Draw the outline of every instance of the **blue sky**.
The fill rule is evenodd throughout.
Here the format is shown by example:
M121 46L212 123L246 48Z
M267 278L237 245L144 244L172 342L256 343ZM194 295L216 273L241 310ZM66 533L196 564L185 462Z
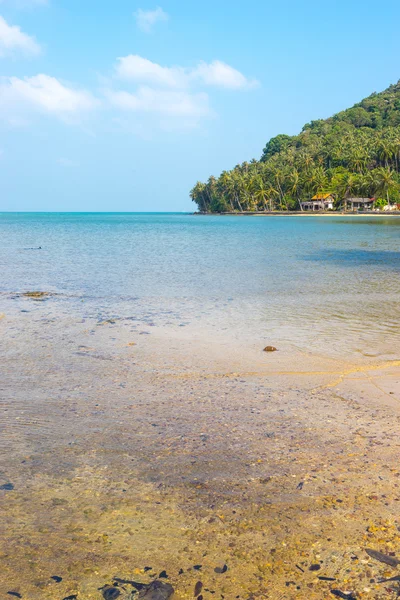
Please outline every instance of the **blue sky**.
M0 0L0 210L106 211L182 211L194 209L188 194L194 183L251 158L259 158L267 139L279 133L295 134L311 119L323 118L349 106L375 91L380 91L400 78L398 35L400 2L391 0L379 5L369 0L332 0L328 3L315 0L254 0L247 3L223 0L140 2L121 0Z

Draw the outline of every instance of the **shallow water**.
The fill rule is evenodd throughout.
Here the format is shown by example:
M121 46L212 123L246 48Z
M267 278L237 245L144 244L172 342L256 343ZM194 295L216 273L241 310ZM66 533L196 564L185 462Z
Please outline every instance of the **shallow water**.
M120 600L132 600L132 586L119 584L115 577L147 584L165 570L179 600L194 597L195 583L203 582L203 600L316 599L331 597L331 588L354 591L362 598L396 597L397 587L382 588L378 580L398 573L368 559L365 546L388 553L397 552L400 543L398 445L400 419L399 320L399 220L395 218L269 218L203 217L184 215L0 215L0 406L2 413L0 424L0 599L12 592L30 600L54 599L103 600L102 587L116 582ZM278 353L263 353L266 343L278 346ZM40 290L49 293L41 298L23 293Z
M400 340L399 322L400 312L400 218L384 217L305 217L248 218L170 214L4 214L0 215L0 289L4 306L12 293L33 290L52 291L59 295L53 311L74 311L85 317L129 319L144 326L191 327L193 332L241 343L269 341L275 345L332 356L376 356L395 357Z

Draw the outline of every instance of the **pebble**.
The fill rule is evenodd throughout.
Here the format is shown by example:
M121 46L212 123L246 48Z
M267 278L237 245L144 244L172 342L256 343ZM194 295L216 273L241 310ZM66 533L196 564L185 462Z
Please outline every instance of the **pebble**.
M200 593L203 587L203 585L201 581L198 581L195 586L194 592L194 596L196 597L199 596Z
M225 573L228 569L227 565L226 564L221 568L222 567L217 567L214 569L215 573L221 574Z
M10 491L14 489L14 485L11 483L5 483L7 484L3 484L0 486L0 490L3 490Z

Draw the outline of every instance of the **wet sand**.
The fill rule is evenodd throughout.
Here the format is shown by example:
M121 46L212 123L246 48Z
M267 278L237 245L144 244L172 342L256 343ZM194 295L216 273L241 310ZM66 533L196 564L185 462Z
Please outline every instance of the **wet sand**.
M203 599L334 599L331 589L354 593L354 598L396 598L398 582L379 584L379 578L397 576L400 571L369 557L364 548L400 555L400 440L400 362L366 358L357 362L282 350L264 354L261 347L235 344L200 336L189 329L146 327L133 333L124 322L113 319L98 322L67 313L47 319L44 309L49 300L24 299L25 312L6 313L0 322L2 363L0 388L2 412L0 486L11 484L13 489L2 489L0 598L11 598L10 591L26 599L102 599L102 587L118 578L148 583L165 570L177 598L193 598L196 583L201 580ZM119 584L121 599L130 597L132 586Z

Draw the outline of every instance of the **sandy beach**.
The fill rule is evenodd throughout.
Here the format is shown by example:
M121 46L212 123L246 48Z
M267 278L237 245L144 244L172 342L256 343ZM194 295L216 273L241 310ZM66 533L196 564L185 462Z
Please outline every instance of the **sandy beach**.
M135 597L132 585L118 580L147 583L160 576L173 585L176 599L192 598L198 581L204 598L333 599L332 590L372 599L396 597L398 582L379 583L380 579L396 576L399 570L369 557L364 548L371 548L390 555L398 550L400 535L399 508L400 496L399 441L400 361L369 358L352 362L304 353L266 352L258 344L245 346L228 343L217 337L213 342L185 329L146 328L134 334L125 322L113 319L97 322L60 314L57 319L45 316L51 300L23 299L25 313L4 316L1 322L3 428L2 432L1 499L3 505L0 594L37 600L62 598L101 599L101 587L115 584L121 599Z
M346 212L332 211L313 211L293 211L259 212L255 211L249 212L244 211L242 212L207 213L193 213L197 215L207 216L252 216L275 217L291 217L295 216L308 217L349 217L353 218L362 217L382 218L391 217L400 217L400 211L374 212L370 211L360 212L354 212L350 211Z

